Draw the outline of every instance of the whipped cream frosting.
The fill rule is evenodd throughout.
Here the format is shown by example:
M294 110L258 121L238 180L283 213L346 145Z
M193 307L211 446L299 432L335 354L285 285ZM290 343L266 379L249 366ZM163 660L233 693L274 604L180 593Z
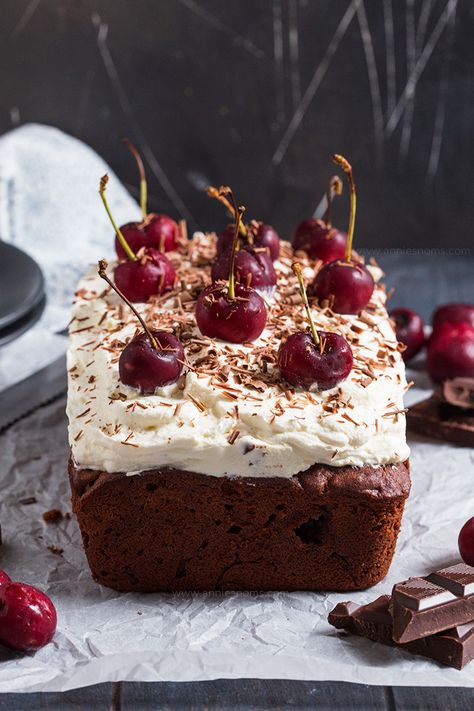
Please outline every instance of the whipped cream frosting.
M178 383L159 389L152 395L144 395L121 383L117 366L122 349L138 330L136 318L97 274L95 267L80 280L74 303L68 354L68 398L69 436L73 459L78 467L131 474L156 468L170 467L217 476L290 477L318 462L337 467L345 465L378 465L406 460L410 454L406 443L403 395L407 388L403 360L385 308L385 288L377 283L370 305L359 315L334 315L329 308L311 307L317 329L337 331L350 342L355 362L349 377L333 389L322 392L291 388L282 381L275 363L281 338L308 326L291 265L294 257L290 244L282 242L282 254L275 266L278 276L278 289L272 297L266 297L269 314L267 327L260 338L252 344L236 345L203 337L195 324L194 311L197 294L210 280L210 264L215 253L215 236L198 233L176 253L168 254L177 269L177 288L169 294L137 306L152 328L171 330L183 341L188 365ZM320 265L297 253L307 282ZM369 265L375 280L380 279L380 269Z

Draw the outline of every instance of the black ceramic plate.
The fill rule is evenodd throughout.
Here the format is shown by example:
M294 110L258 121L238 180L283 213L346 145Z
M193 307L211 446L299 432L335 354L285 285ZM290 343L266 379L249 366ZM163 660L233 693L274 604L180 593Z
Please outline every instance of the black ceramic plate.
M36 262L24 252L10 244L0 241L0 332L28 316L40 303L44 296L44 282L42 273Z
M19 319L0 330L0 347L15 339L24 333L36 323L42 314L47 299L43 296L39 303L29 312Z

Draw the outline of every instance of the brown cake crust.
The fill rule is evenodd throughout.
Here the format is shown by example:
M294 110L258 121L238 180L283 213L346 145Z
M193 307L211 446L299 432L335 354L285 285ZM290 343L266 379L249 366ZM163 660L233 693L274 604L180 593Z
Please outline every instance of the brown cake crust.
M73 506L78 519L90 568L97 582L120 591L169 592L184 590L357 590L376 584L387 572L394 552L404 506L410 487L408 464L404 463L375 467L331 467L317 464L292 478L239 478L217 477L173 469L157 469L135 476L78 469L70 458L69 467Z

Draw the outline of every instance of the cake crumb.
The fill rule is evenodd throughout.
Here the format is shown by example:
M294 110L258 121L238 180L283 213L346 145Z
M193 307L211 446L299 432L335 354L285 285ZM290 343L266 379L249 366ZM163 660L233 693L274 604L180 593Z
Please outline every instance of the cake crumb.
M52 545L50 546L48 546L47 549L53 554L58 556L62 556L63 552L64 554L64 549L60 547Z
M53 523L55 524L60 522L63 518L63 513L58 509L53 509L43 513L43 520L47 523Z

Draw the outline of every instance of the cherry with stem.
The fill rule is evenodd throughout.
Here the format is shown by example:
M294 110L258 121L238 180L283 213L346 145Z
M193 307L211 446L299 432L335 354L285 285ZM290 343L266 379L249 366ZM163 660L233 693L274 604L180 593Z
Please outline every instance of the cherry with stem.
M235 223L233 227L232 241L230 250L224 251L213 264L211 274L213 281L227 280L228 273L232 273L232 279L266 292L271 292L276 285L277 277L268 249L251 244L248 241L241 247L243 221L233 193L229 187L222 186L217 192L229 207L235 216ZM246 226L248 236L253 235L253 227ZM235 225L238 225L236 239L235 235L236 231Z
M328 262L343 258L346 252L347 240L347 235L332 226L332 203L334 196L342 194L342 180L337 176L333 176L329 179L326 195L327 207L322 219L313 218L305 220L298 225L293 236L292 243L295 250L305 251L310 259Z
M106 260L100 260L98 264L98 273L126 304L132 311L143 328L143 332L133 337L121 353L119 360L119 372L121 383L137 389L144 394L151 394L159 387L171 384L177 381L183 369L184 357L184 350L181 342L172 333L150 329L134 305L108 276L106 271L108 266Z
M301 331L290 335L281 345L278 354L278 364L281 374L286 381L295 386L309 388L314 386L319 390L331 389L347 377L351 370L353 362L352 350L346 340L338 334L326 331L317 331L314 324L302 276L301 267L298 263L293 263L292 268L298 281L301 296L305 309L311 333Z
M121 231L132 249L137 252L143 247L150 247L163 252L171 251L176 249L180 240L180 230L178 225L172 218L165 214L147 213L147 183L145 170L142 158L138 150L128 138L124 138L123 142L134 157L138 169L140 181L140 202L142 217L141 222L131 222L121 226ZM119 239L115 239L115 247L118 257L124 260L127 256Z
M126 257L125 261L119 263L114 269L114 279L117 286L131 302L146 302L152 295L161 295L173 288L176 276L174 268L169 259L161 252L151 247L141 247L137 253L134 252L115 221L108 204L105 193L109 177L105 174L100 181L99 194L111 223L116 233L116 237Z
M280 251L280 237L272 226L256 220L252 220L248 225L241 222L239 229L239 233L245 246L253 246L257 248L266 248L272 261L278 259ZM209 185L206 192L208 196L217 200L225 207L229 214L235 221L236 217L235 209L231 202L227 197L231 191L229 187L225 186L218 188ZM232 225L228 225L220 235L217 244L217 255L220 256L229 252L232 247L232 242L234 229Z
M238 206L230 189L229 190L236 217L231 251L228 261L228 280L215 281L201 292L198 298L196 306L196 320L201 333L205 336L235 343L241 343L254 340L260 336L266 324L267 314L265 303L256 290L235 280L235 266L236 254L239 241L239 232L242 218L245 208Z
M369 271L362 262L352 259L352 249L354 233L357 202L355 184L351 165L342 155L334 154L333 160L345 173L348 179L350 188L350 210L347 243L344 258L335 260L324 265L317 274L311 287L310 293L321 301L328 301L333 311L339 313L356 314L363 310L370 300L374 289L374 281Z

